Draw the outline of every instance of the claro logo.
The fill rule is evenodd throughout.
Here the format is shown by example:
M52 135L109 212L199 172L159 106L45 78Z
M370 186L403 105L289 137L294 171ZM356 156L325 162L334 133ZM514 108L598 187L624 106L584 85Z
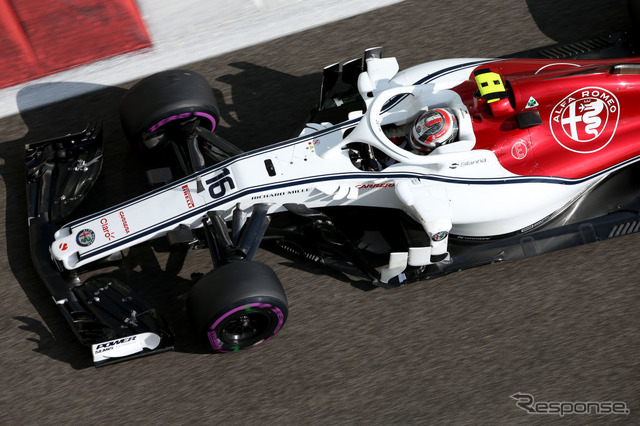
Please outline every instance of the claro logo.
M101 227L105 237L106 238L110 241L116 238L114 232L113 232L109 229L109 225L107 219L103 217L100 221Z
M224 168L221 173L204 182L209 186L208 188L210 196L215 199L224 196L227 192L227 190L231 190L235 189L235 185L233 180L228 169Z

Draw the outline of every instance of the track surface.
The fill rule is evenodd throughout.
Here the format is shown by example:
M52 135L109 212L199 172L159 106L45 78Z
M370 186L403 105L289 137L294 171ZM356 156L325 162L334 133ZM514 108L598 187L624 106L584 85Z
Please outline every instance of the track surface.
M160 245L133 249L124 269L127 281L141 288L165 314L179 335L176 351L100 369L91 367L89 351L78 344L33 271L28 255L22 156L24 144L81 128L87 120L103 119L108 150L104 174L96 189L95 204L117 202L140 191L134 184L142 180L142 172L123 140L115 111L125 87L109 87L91 95L1 120L0 167L2 204L0 234L0 424L96 424L109 423L210 424L244 424L257 421L267 424L545 423L559 417L527 415L509 396L518 392L530 393L539 401L625 401L632 412L629 416L564 416L570 422L638 421L640 378L640 290L638 286L639 234L527 260L484 267L391 291L363 292L313 267L297 265L262 250L257 257L277 270L290 301L290 317L283 331L266 346L245 353L221 356L207 354L189 332L183 305L191 272L208 270L206 253L195 253L186 260L169 257ZM246 149L288 138L316 100L322 66L360 56L364 48L384 44L388 56L397 56L402 68L436 58L460 56L497 56L630 26L623 7L602 6L600 1L493 1L470 3L461 0L442 2L416 0L202 62L189 67L205 75L217 90L225 120L219 133Z

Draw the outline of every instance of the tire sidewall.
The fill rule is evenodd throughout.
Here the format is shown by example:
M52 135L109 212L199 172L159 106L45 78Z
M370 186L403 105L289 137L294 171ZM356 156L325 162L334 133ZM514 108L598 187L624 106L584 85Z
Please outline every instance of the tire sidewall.
M239 261L220 266L201 278L194 284L187 301L187 308L193 324L199 336L216 352L228 352L248 349L263 344L279 332L286 321L288 314L287 301L284 290L277 276L270 267L261 263L252 261ZM259 340L245 347L238 348L225 345L217 340L224 323L225 319L247 306L264 310L267 315L271 315L272 321L269 328Z
M146 148L142 143L143 135L161 132L171 123L175 124L195 116L200 116L202 126L214 132L219 119L218 107L214 92L204 76L189 70L169 70L152 75L142 80L129 89L123 98L120 105L120 119L125 134L133 146L142 151L152 150L156 148Z
M265 297L260 300L253 298L246 299L223 309L217 313L212 315L208 323L212 324L204 331L206 338L213 351L222 353L235 352L239 350L247 350L261 345L265 343L278 333L285 323L287 312L286 305L283 305L281 300L269 297ZM262 333L251 341L251 343L240 348L226 342L222 338L222 329L227 325L227 321L234 318L234 314L247 310L251 310L269 318L269 327Z

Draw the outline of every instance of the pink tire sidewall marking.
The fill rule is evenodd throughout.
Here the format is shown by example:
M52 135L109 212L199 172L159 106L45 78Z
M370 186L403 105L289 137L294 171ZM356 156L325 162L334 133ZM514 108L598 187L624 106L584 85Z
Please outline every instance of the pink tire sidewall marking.
M215 118L211 115L207 113L199 112L187 112L185 113L179 114L172 116L166 118L155 124L149 128L149 132L154 132L161 127L175 120L187 118L193 116L197 116L202 117L208 120L211 124L211 131L214 131L217 124Z
M284 315L280 309L268 303L252 303L240 306L231 310L217 319L210 328L208 335L209 341L213 349L219 352L225 353L234 352L222 350L222 347L219 342L215 329L224 319L237 312L249 308L258 308L269 309L275 314L278 319L278 324L269 337L266 338L259 343L243 349L246 350L259 346L265 343L278 333L284 323Z

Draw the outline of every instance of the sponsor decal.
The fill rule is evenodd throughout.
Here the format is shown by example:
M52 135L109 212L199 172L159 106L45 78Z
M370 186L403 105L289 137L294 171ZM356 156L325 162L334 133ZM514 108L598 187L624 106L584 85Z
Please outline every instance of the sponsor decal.
M122 224L126 234L128 234L130 233L130 229L127 222L126 217L123 211L120 211L119 214Z
M448 167L451 169L455 169L461 167L466 167L486 163L487 161L486 157L481 159L473 160L469 161L465 161L458 163L453 163Z
M110 230L109 227L108 221L105 217L100 220L101 227L105 237L106 238L110 241L116 238L115 233Z
M147 332L115 339L110 341L98 343L92 345L93 358L95 363L115 358L128 356L142 351L146 349L154 350L161 344L161 337L154 333Z
M449 234L445 231L443 231L433 234L432 239L435 242L441 241L445 239L446 239Z
M278 192L262 194L255 195L251 197L251 200L266 199L276 197L280 197L286 195L294 195L307 193L312 189L308 188L303 188L301 189L296 189Z
M263 199L276 197L280 197L286 195L286 192L276 192L274 193L270 193L258 195L255 195L251 197L252 200Z
M457 240L466 241L489 241L495 238L488 236L473 236L455 235L451 235L451 237Z
M525 107L525 109L532 108L539 106L539 104L533 96L531 96L528 101Z
M605 89L597 87L586 87L575 91L559 102L552 110L549 122L552 135L563 148L576 153L592 153L603 149L612 139L616 131L620 115L620 103L613 93Z
M553 213L549 215L532 224L529 225L519 231L520 233L524 233L529 231L541 225L550 219L553 215Z
M95 240L95 232L89 229L83 229L77 234L76 238L76 242L81 246L86 247L92 245Z
M182 189L185 200L189 209L195 207L191 193L189 188L187 184L186 184L181 187Z
M68 249L68 245L65 243L60 243L59 245L59 249L62 251L66 251Z
M522 141L518 141L512 145L511 154L515 159L520 160L524 159L527 155L528 151L526 144Z
M227 190L231 190L235 189L235 184L232 178L228 169L224 168L221 173L204 182L209 185L209 193L212 198L216 199L221 197L226 194Z
M105 352L114 349L114 347L130 342L134 341L137 337L137 335L101 343L96 345L94 350L94 354Z
M386 188L395 187L395 183L386 183L382 184L360 184L355 186L355 188L360 189L365 189L382 188Z

